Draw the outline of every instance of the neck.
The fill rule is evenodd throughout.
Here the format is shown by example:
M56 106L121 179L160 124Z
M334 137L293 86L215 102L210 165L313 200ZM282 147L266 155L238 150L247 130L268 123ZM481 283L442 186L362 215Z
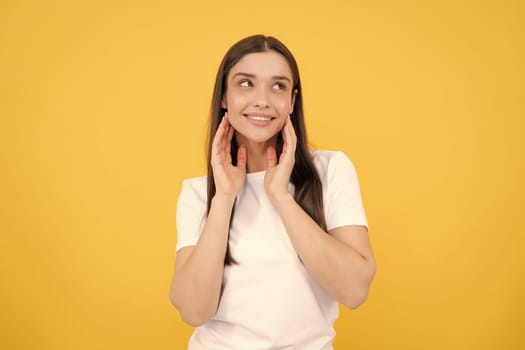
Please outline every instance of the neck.
M267 147L271 146L275 147L276 139L272 139L265 142L260 143L243 140L242 144L245 145L247 153L247 173L251 173L263 171L267 170Z

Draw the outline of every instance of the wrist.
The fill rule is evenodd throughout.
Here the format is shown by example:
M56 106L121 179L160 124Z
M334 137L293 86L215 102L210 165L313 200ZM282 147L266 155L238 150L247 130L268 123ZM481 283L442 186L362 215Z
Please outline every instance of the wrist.
M286 191L286 192L277 193L269 195L271 203L279 210L283 205L287 205L291 202L295 202L295 200L293 196L290 192Z
M232 207L234 202L236 198L236 195L228 194L217 193L213 196L212 200L212 204L216 204L221 206Z

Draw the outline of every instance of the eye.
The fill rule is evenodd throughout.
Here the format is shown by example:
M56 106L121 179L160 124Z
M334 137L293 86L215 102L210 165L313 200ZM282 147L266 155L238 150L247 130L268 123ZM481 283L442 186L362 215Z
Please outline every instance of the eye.
M239 82L239 86L244 87L249 87L251 86L251 82L248 80L243 80Z
M286 89L286 85L280 82L278 82L274 84L273 87L276 90L284 90Z

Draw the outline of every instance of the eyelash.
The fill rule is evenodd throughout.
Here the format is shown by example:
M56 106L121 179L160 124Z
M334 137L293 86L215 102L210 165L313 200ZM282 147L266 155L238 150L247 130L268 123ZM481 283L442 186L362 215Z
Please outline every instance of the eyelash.
M252 84L251 81L247 80L243 80L239 82L239 86L244 87L248 87L243 85L244 83L248 83L251 88Z
M239 82L239 86L244 87L249 87L253 86L252 82L249 80L243 80ZM278 86L277 90L284 90L286 89L286 85L279 82L278 82L273 85L274 86ZM245 83L247 83L250 85L248 86L244 86Z

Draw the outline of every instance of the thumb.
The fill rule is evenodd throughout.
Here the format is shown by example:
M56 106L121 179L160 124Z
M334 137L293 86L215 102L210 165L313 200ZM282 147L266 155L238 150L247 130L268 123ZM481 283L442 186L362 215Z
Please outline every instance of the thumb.
M276 152L274 147L271 146L267 148L267 164L268 168L273 167L275 167L277 164L277 157Z
M237 167L243 170L244 172L246 169L246 161L247 157L246 148L244 145L240 145L237 152Z

